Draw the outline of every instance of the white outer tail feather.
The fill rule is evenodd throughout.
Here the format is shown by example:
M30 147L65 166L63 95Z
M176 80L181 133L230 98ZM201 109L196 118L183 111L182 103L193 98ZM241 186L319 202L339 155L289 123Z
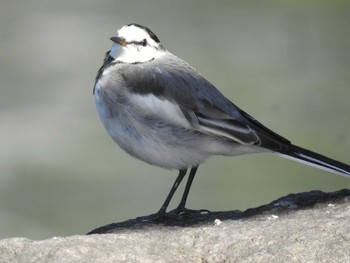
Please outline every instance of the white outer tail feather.
M296 161L304 164L324 170L344 177L350 177L350 165L349 167L349 171L339 167L339 166L329 163L331 162L322 161L317 158L308 155L295 151L294 152L295 156L292 156L292 155L275 152L275 154L281 156L281 157Z

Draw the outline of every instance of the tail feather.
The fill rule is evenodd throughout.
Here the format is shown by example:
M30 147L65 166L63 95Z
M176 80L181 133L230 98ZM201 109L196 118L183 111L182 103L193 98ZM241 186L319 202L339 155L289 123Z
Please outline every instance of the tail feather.
M322 155L300 147L294 145L290 145L288 152L276 152L276 154L288 159L291 159L308 165L324 170L346 177L350 177L350 165L345 164Z

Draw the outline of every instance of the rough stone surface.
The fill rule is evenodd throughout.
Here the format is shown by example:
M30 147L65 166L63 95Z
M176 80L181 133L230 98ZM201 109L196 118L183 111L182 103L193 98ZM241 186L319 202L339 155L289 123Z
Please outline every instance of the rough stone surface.
M119 228L117 233L109 234L95 234L82 236L56 237L47 240L35 241L23 238L15 238L0 240L0 262L101 262L105 263L112 262L350 262L350 196L346 196L332 200L328 199L309 208L299 210L288 202L289 211L272 209L247 218L235 220L218 220L195 226L188 227L156 225L157 224L147 225L140 228Z
M310 207L314 206L315 204L329 202L335 202L345 197L350 197L350 189L343 189L338 191L328 193L320 191L316 191L304 192L296 194L290 194L280 198L268 204L242 211L238 210L210 212L206 210L191 210L187 213L179 213L175 210L171 211L165 216L158 217L160 216L157 214L153 214L132 219L117 223L110 224L94 229L87 234L96 234L117 233L126 229L139 229L141 228L161 225L166 226L180 226L184 227L205 225L213 222L217 219L222 220L234 220L243 219L260 215L266 213L283 213Z

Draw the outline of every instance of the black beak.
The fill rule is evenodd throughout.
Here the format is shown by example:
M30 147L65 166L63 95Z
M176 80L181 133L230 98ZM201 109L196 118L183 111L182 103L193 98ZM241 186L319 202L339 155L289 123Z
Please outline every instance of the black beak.
M113 41L113 42L118 44L122 46L126 46L127 45L127 41L125 41L125 39L115 36L114 36L109 39Z

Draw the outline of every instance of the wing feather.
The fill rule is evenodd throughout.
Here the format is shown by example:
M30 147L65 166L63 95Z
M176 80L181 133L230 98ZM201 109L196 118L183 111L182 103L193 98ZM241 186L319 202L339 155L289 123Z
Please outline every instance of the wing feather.
M165 57L146 63L134 64L136 65L121 68L120 72L129 90L140 95L146 95L150 94L177 104L192 127L194 129L213 136L223 137L245 145L257 145L274 150L278 150L290 144L290 142L267 128L259 122L236 106L193 68L185 62L170 54Z

